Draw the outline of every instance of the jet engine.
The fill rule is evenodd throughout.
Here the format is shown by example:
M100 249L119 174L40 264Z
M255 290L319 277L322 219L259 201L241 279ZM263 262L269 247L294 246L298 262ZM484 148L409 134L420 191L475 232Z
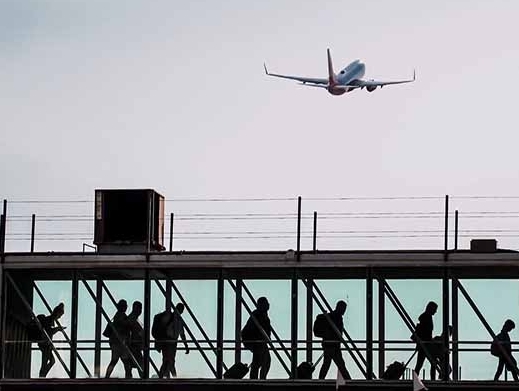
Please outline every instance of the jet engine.
M371 92L373 91L378 87L376 86L366 86L367 91Z

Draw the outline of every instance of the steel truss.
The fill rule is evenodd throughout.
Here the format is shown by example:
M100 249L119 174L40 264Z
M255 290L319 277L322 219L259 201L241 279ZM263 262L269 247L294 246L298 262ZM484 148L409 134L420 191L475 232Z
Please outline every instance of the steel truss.
M165 300L165 308L174 310L173 291L186 310L183 316L189 344L194 345L215 378L220 379L232 363L225 362L223 353L231 342L235 363L242 360L241 335L243 308L250 317L258 299L249 288L247 281L271 279L288 281L291 287L290 338L285 341L275 329L267 344L289 378L295 378L299 351L305 350L305 361L312 361L316 340L312 335L313 309L315 303L321 312L328 312L333 309L316 280L323 281L330 279L353 279L366 281L366 340L354 341L346 330L342 330L341 344L365 379L373 379L377 377L373 367L374 353L378 351L378 376L386 369L385 354L387 350L385 334L386 299L392 304L410 333L414 332L415 320L404 307L389 283L394 278L428 278L441 279L444 314L442 328L445 333L450 320L444 316L452 312L453 341L444 340L444 347L452 352L453 380L459 380L458 365L459 361L458 316L459 296L466 300L489 334L489 341L497 336L460 280L464 278L477 278L492 277L504 279L514 278L513 270L517 270L519 258L515 258L489 276L483 263L480 275L475 269L473 260L468 268L452 261L447 257L446 261L433 264L422 263L414 268L403 268L390 263L386 266L337 264L325 263L323 269L317 269L313 266L302 268L295 265L275 270L257 266L257 272L248 271L243 267L232 269L221 267L202 271L198 268L150 267L132 270L132 275L125 275L122 268L115 266L92 270L82 268L64 269L60 279L71 282L71 326L69 333L61 331L70 352L70 363L66 363L60 353L65 348L58 348L51 342L52 351L68 376L73 379L77 377L77 363L81 366L88 377L100 377L102 336L102 319L111 324L110 313L116 303L116 299L105 282L109 280L144 280L144 299L143 312L145 337L144 362L142 368L126 346L131 358L143 378L150 378L150 367L158 374L158 366L149 355L153 341L150 337L151 284L155 284ZM6 322L13 316L10 307L15 299L21 302L23 307L18 309L32 319L36 318L31 300L20 286L28 283L50 313L52 308L38 284L40 280L52 279L58 269L52 268L32 271L4 267L2 275L2 303L6 311L2 311L2 372L5 378L6 364L10 358L6 346L18 345L25 346L30 345L27 340L14 340L7 335ZM216 281L215 297L217 306L216 339L205 329L191 304L178 287L178 280L193 279ZM90 369L78 348L78 290L80 283L84 286L96 306L95 322L94 367ZM234 341L224 341L224 287L226 283L232 288L235 304ZM306 339L298 340L298 293L299 283L306 289ZM378 341L373 338L374 330L373 311L375 301L378 301ZM443 380L447 380L448 368L438 366L437 370ZM187 319L191 320L202 337L198 339L187 323ZM374 282L378 282L378 298L374 296ZM93 290L88 281L96 281L96 286ZM103 302L103 292L109 299L108 303ZM505 356L509 365L514 365L510 357ZM305 266L304 255L300 261L294 260ZM357 346L359 342L366 348L362 349ZM428 346L419 341L426 351ZM410 350L415 346L409 340ZM114 328L115 336L121 339Z

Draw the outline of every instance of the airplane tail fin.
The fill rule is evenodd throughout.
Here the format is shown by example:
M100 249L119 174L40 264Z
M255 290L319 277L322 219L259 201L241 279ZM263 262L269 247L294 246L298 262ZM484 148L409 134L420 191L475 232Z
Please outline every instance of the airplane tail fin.
M331 85L336 83L337 81L337 79L333 69L333 67L331 55L329 47L327 50L328 68L328 72L329 84Z

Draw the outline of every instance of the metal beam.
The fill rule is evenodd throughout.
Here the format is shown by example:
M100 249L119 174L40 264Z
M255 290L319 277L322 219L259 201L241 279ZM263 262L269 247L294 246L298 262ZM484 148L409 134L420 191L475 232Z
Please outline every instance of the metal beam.
M196 344L195 345L209 367L213 373L216 379L217 377L217 372L213 365L205 353L203 349L196 338L182 318L181 318L183 322L184 327L192 341ZM159 289L166 298L166 291L160 282L160 281L155 279L155 282ZM175 307L171 301L171 303L172 308L174 308ZM167 298L170 302L172 298Z
M51 338L41 324L33 311L31 306L24 296L15 282L8 272L5 272L5 277L9 281L19 297L26 308L30 313L33 319L35 320L46 339L50 344L53 352L56 356L69 377L70 379L71 375L70 370L65 363L62 358L55 346Z
M385 290L384 286L385 282L383 279L378 279L379 284L378 285L378 355L379 377L384 373L385 369Z
M94 376L99 378L101 375L101 350L102 328L102 316L101 312L102 302L102 281L98 278L96 281L96 298L97 298L95 310L95 322L94 363Z
M222 380L223 376L223 369L224 365L223 352L223 344L224 312L224 282L222 273L220 273L217 283L217 339L216 360L216 364L217 378Z
M367 271L366 282L366 369L369 380L373 379L373 282L372 269L368 267Z
M79 288L77 276L77 272L74 271L72 280L71 311L71 349L70 360L71 378L75 379L77 376L77 361L76 359L78 354L77 347L77 338L78 334L77 330L78 324L78 304Z
M452 341L452 353L453 375L453 380L459 380L458 374L459 360L459 345L458 312L458 285L456 279L452 279L452 289L451 293L452 309L452 326L453 330Z
M306 362L313 362L313 279L308 279L309 283L306 287Z
M246 301L242 297L242 305L243 305L255 324L261 332L264 338L276 357L277 357L279 361L285 370L288 375L291 376L291 371L277 351L272 341L263 329L257 320L252 314L252 311ZM235 292L236 292L236 286L231 280L227 280ZM243 284L243 287L246 288L245 284Z
M291 282L291 376L294 380L297 376L296 375L298 363L297 361L298 355L298 280L296 274L295 270Z
M235 303L235 363L241 362L241 340L242 318L242 304L241 306L242 298L242 282L241 278L236 280Z
M151 358L150 355L150 345L151 311L151 286L150 271L147 269L145 273L144 288L143 318L144 322L143 326L144 336L143 363L143 379L150 379L150 364L152 365L156 374L159 374L159 369Z

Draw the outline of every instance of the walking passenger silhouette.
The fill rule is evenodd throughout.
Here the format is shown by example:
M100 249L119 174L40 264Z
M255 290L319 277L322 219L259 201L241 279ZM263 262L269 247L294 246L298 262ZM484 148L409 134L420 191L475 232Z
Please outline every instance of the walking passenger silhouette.
M139 321L139 317L142 313L142 303L139 301L135 301L132 305L132 312L128 316L128 324L130 333L130 337L129 344L130 351L135 359L135 363L133 360L130 360L131 369L135 367L138 369L140 378L143 378L142 370L144 365L143 354L142 352L144 347L144 331L142 326ZM138 367L136 363L139 365Z
M177 303L173 312L167 310L156 315L153 320L152 335L155 339L155 348L162 353L162 364L159 373L159 378L168 377L176 377L177 375L175 364L178 340L180 336L185 346L186 354L190 353L185 335L184 328L184 322L181 315L186 307L181 303Z
M252 359L250 375L250 379L258 379L258 372L260 379L266 379L268 373L270 368L271 360L268 344L271 333L271 324L268 315L268 311L270 307L269 303L266 297L260 297L257 301L257 308L252 313L241 332L242 341L245 348L251 351L253 355Z
M126 300L122 299L116 305L117 311L112 320L111 325L108 324L103 335L109 338L109 343L111 351L111 359L106 371L105 377L109 378L120 358L124 366L125 374L125 378L132 378L131 371L132 370L129 352L129 347L130 331L128 318L126 314L127 308L128 306Z
M515 323L509 319L505 321L505 322L500 333L496 337L491 346L491 354L499 358L498 366L494 377L494 381L498 381L502 373L504 368L512 373L512 375L515 381L519 381L517 370L517 363L515 359L512 355L511 341L508 333L515 328Z
M327 373L332 361L335 363L344 380L352 379L345 365L341 350L341 336L344 328L343 317L347 308L346 301L340 300L336 303L336 309L325 315L327 323L322 322L324 327L322 333L323 337L322 344L324 355L323 363L319 373L319 379L325 379Z
M413 335L413 340L417 341L416 348L418 352L416 364L414 369L417 374L419 374L425 361L426 355L426 348L431 357L430 351L433 329L433 316L437 311L438 306L434 301L430 301L427 305L425 310L419 317L419 322L416 327L415 332ZM431 378L435 373L435 364L431 362Z
M41 364L39 374L40 377L46 377L55 362L52 349L52 339L54 334L64 329L64 327L54 327L55 322L64 315L64 304L60 302L53 310L49 316L39 315L37 318L46 334L48 335L49 339L41 332L41 340L37 343L42 355Z

